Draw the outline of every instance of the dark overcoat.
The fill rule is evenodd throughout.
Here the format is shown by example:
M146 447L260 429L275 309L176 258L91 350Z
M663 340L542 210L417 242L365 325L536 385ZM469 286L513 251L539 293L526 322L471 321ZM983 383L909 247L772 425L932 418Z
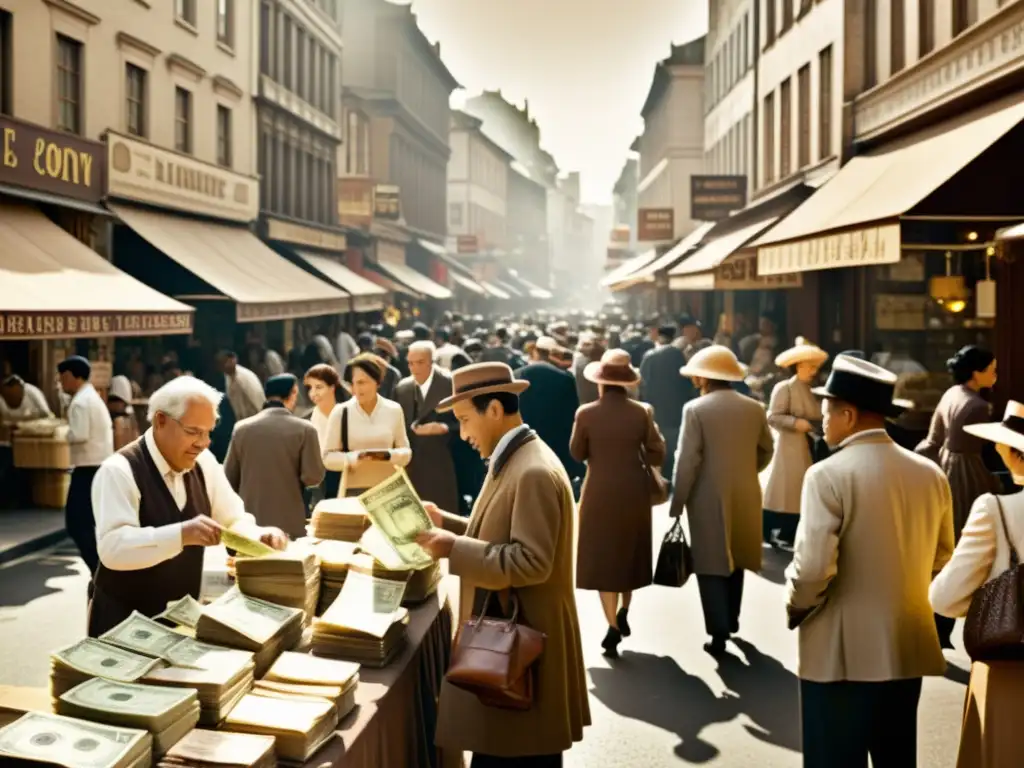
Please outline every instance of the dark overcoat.
M458 440L458 424L449 412L439 415L435 410L439 402L452 394L452 379L446 371L435 366L430 387L425 398L420 397L419 386L411 376L401 380L396 389L396 400L402 408L412 451L412 459L406 470L414 486L422 499L435 503L443 510L459 513L459 501L455 467L451 452L452 440ZM449 430L448 434L433 436L419 436L412 430L415 424L436 423L445 424Z
M546 361L537 361L515 371L516 378L529 382L531 386L520 395L520 411L524 420L552 450L562 463L570 479L583 476L586 468L571 455L570 443L575 415L579 405L576 383L573 375Z

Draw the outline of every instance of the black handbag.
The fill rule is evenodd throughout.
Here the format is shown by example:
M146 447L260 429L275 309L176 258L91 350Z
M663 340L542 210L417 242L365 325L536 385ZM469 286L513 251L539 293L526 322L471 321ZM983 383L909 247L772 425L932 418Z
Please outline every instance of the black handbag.
M1007 530L1002 504L997 495L996 500L1003 532L1010 550L1010 567L1005 571L979 588L973 595L966 618L963 635L965 648L972 661L1024 660L1024 585L1024 572L1021 568L1020 559Z
M676 518L675 523L665 535L661 545L653 579L654 584L671 587L683 587L693 572L692 554L684 532L680 518Z

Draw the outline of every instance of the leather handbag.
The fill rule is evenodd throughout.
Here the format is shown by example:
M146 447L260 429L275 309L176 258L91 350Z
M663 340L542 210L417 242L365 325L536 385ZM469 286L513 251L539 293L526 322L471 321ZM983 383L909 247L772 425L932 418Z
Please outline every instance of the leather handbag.
M663 538L653 577L653 584L677 588L684 586L693 571L692 554L685 535L680 518L676 518L673 525Z
M1019 556L1009 535L1001 502L996 495L996 500L1003 532L1010 550L1010 567L1005 571L979 588L973 595L967 615L963 633L965 648L972 661L1024 660L1024 586L1024 572L1021 568Z
M652 506L656 506L667 502L669 498L668 484L662 475L660 469L653 466L650 461L645 447L641 445L640 452L640 458L643 466L648 477L649 495Z
M457 633L446 678L452 685L475 694L483 705L504 709L527 710L533 705L535 666L543 651L546 639L545 634L519 622L519 601L514 592L510 592L511 618L488 618L487 609L494 592L487 591L480 613L464 622Z

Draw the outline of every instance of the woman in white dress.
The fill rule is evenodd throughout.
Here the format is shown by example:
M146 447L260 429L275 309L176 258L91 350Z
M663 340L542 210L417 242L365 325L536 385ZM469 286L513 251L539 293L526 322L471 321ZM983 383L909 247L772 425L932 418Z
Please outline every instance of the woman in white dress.
M953 619L966 616L976 590L1011 567L1011 549L1024 558L1024 493L1001 495L986 493L976 498L952 556L933 581L929 593L933 609L937 614ZM973 662L965 706L957 768L1018 768L1024 764L1024 733L1020 726L1019 703L1024 692L1024 661ZM1003 422L964 425L964 432L993 443L1017 485L1024 486L1024 404L1012 401L1007 406Z
M402 409L399 404L380 395L379 390L388 370L387 364L373 353L362 353L348 362L343 379L351 386L352 399L333 409L328 419L325 441L322 446L326 470L342 472L343 478L336 496L356 496L386 479L393 473L395 467L408 465L412 456Z
M338 371L329 364L322 363L313 365L305 373L304 380L313 408L309 417L318 434L321 452L326 451L327 429L330 415L340 404L345 394ZM332 498L337 496L340 480L340 472L328 471L322 484L311 492L311 507L323 498Z

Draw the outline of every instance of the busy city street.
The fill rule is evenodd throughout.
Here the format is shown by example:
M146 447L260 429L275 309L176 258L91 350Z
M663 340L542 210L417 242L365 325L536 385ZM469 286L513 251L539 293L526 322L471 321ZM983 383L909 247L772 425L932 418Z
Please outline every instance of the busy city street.
M633 637L623 646L621 659L611 662L603 657L596 642L605 630L595 596L578 593L585 657L594 721L583 742L569 751L565 764L571 768L673 768L684 766L790 768L800 765L797 684L795 673L795 634L787 631L781 619L784 601L781 574L788 557L777 552L761 577L749 577L740 637L719 662L702 651L704 636L697 590L692 582L681 590L653 586L638 593L634 604ZM86 570L66 544L0 568L0 685L46 686L50 668L48 655L36 649L67 645L80 638L85 619ZM946 653L950 663L948 676L927 681L920 714L921 766L953 768L969 661L960 650Z

